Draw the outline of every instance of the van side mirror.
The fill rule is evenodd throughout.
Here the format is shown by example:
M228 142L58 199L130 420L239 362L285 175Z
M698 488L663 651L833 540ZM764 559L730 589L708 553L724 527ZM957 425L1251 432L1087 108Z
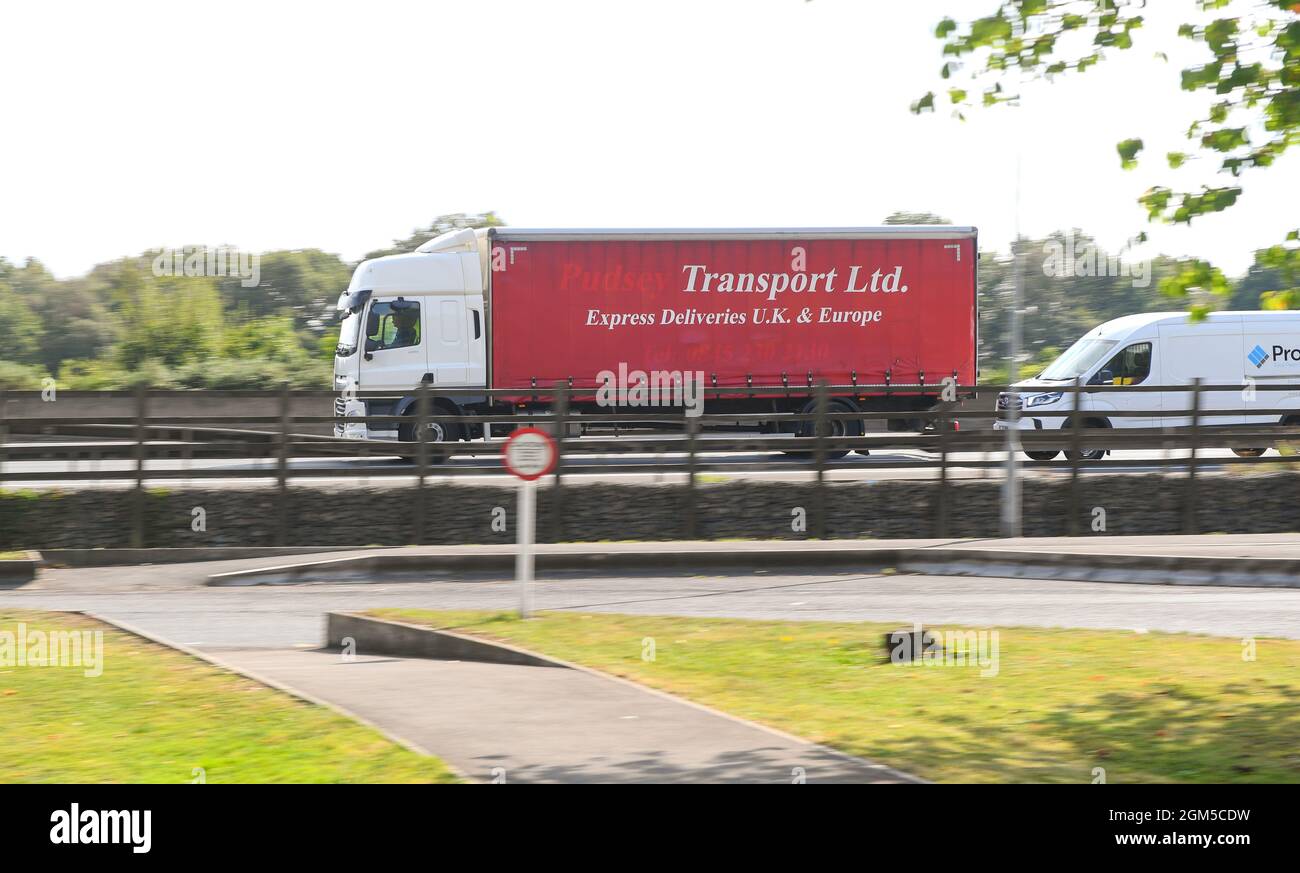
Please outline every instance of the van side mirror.
M1114 379L1113 372L1107 369L1103 369L1097 374L1096 379L1097 384L1106 385L1110 385L1114 383Z

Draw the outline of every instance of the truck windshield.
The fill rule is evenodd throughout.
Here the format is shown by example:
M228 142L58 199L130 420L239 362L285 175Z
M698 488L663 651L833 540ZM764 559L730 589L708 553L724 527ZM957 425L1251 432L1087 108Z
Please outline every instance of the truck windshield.
M1047 381L1066 381L1081 377L1100 361L1104 359L1117 344L1117 341L1084 338L1079 340L1042 372L1038 378Z
M337 357L349 357L356 352L358 347L361 323L361 314L357 312L348 312L341 323L340 337L336 350Z

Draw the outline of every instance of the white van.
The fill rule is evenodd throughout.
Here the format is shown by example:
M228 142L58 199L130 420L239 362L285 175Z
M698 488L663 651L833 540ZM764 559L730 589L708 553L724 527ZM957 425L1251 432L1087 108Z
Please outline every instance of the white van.
M1021 382L997 398L998 430L1011 426L1002 416L1008 409L1019 408L1021 430L1048 430L1069 427L1068 414L1073 410L1073 395L1061 390L1079 377L1084 385L1162 386L1170 390L1084 393L1081 398L1082 426L1091 428L1180 427L1190 425L1191 391L1178 389L1199 377L1204 385L1242 385L1241 389L1202 393L1199 423L1207 425L1300 424L1300 391L1246 391L1249 385L1300 384L1300 311L1214 312L1196 322L1186 312L1131 315L1106 322L1082 337L1035 378ZM1108 450L1091 448L1080 453L1084 459L1099 460ZM1034 460L1052 460L1057 450L1026 452ZM1241 447L1233 450L1241 456L1258 456L1267 449ZM1114 416L1115 411L1152 411L1150 416Z

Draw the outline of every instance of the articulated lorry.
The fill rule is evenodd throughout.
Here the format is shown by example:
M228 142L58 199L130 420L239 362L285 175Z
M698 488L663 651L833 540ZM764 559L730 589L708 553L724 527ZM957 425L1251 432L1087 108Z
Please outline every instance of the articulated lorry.
M335 363L336 415L413 416L417 389L426 385L436 412L462 414L541 411L551 408L556 384L567 385L573 421L599 410L721 414L812 411L815 384L831 384L830 411L895 411L887 420L892 430L916 429L916 413L934 408L947 383L970 387L976 381L977 231L971 227L897 226L859 229L697 230L590 230L464 229L442 234L409 253L363 261L337 303L343 318ZM483 430L435 420L426 438L443 442L480 437ZM361 438L381 436L358 421L338 424L336 435ZM835 434L859 435L862 421L836 421ZM396 429L398 439L415 439L414 418Z

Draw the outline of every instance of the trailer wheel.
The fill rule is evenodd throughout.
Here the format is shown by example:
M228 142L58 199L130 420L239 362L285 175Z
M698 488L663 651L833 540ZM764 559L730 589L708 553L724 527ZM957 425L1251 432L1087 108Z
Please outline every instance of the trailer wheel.
M828 430L828 438L863 436L865 431L863 422L859 420L830 420ZM839 399L831 399L827 405L827 411L831 413L858 412L858 408L852 402ZM802 437L816 436L816 425L814 421L799 422L794 435ZM849 449L829 449L825 455L828 460L836 460L844 457L849 453ZM812 459L815 454L805 451L785 451L786 456L805 460ZM816 410L816 400L810 400L804 407L800 414L813 414Z

